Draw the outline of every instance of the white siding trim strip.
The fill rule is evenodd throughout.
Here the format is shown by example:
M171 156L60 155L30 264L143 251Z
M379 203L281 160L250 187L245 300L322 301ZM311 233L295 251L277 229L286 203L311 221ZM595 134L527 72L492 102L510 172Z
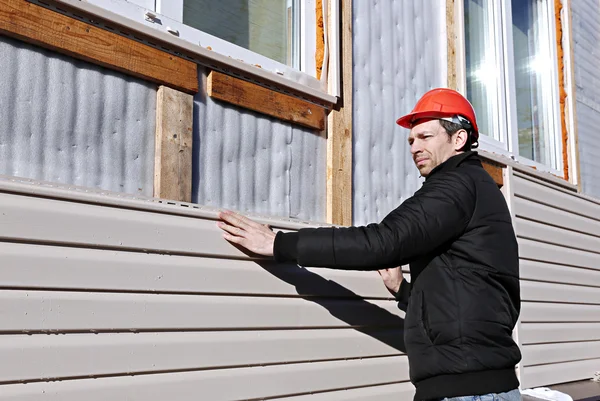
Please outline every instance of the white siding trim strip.
M273 399L273 401L361 401L379 401L402 400L412 400L414 396L415 390L414 386L410 383L394 384L339 391L293 397L288 397L280 399Z
M0 401L38 401L42 396L45 401L72 401L85 399L87 401L103 401L111 399L134 401L160 401L176 399L180 401L199 401L205 396L210 396L210 401L225 401L305 394L314 392L408 381L408 367L406 356L303 364L294 364L234 369L226 369L168 374L157 374L95 379L8 385L0 387Z
M544 282L550 282L564 284L572 284L593 287L600 287L600 270L595 270L575 267L571 267L548 263L525 260L520 260L520 275L521 279Z
M525 301L533 301L582 304L593 304L600 305L600 288L594 287L588 287L563 284L536 282L523 280L521 283L521 299Z
M557 264L579 268L586 268L596 271L600 271L600 266L598 254L551 245L525 239L518 239L520 257L527 260L550 263Z
M546 303L525 301L522 302L521 319L522 323L535 322L539 323L546 322L552 323L567 322L589 322L600 323L600 305L578 305L554 303Z
M514 223L519 237L556 245L563 247L568 247L572 249L577 249L598 254L599 261L600 259L600 237L580 233L570 230L558 228L542 223L526 220L522 218L517 218Z
M524 371L522 387L527 388L535 387L581 380L592 378L600 365L600 359L590 359L592 360L570 362L554 364L549 364L529 367Z

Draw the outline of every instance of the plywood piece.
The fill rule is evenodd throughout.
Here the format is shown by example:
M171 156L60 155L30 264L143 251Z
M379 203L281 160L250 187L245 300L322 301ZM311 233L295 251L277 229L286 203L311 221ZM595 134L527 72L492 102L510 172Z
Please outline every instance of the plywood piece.
M353 329L321 329L317 330L286 330L206 332L116 333L49 335L44 334L0 336L0 360L12 362L0 365L0 382L33 380L41 378L55 379L78 376L93 376L139 372L153 372L173 370L212 369L225 367L324 361L328 360L399 355L400 351L375 338L385 336L390 342L404 334L399 330L371 330L362 333Z
M503 174L504 170L503 166L494 162L483 159L482 164L487 173L491 176L495 183L500 187L504 186L504 181Z
M187 202L191 202L192 190L192 166L193 108L193 96L164 86L158 88L157 97L155 151L154 194L155 197Z
M188 93L198 93L197 65L191 62L131 39L34 4L24 0L0 0L0 33L77 58L157 83L166 85Z
M408 362L406 356L395 357L313 363L279 365L198 371L169 372L158 374L99 378L23 384L3 385L0 394L0 401L77 401L81 400L92 401L120 400L137 401L162 401L166 400L189 401L207 400L214 401L223 401L272 398L342 389L351 393L353 387L370 386L408 381Z
M208 76L207 83L207 94L213 98L280 119L318 130L323 130L325 126L325 109L310 102L266 88L262 86L215 71L211 71Z
M352 157L353 152L352 148L353 140L352 128L353 94L352 80L353 62L352 56L353 52L352 41L352 0L342 0L341 5L342 26L341 31L341 96L337 108L331 112L328 119L327 144L327 199L326 218L328 223L346 226L352 225L352 170L353 166Z

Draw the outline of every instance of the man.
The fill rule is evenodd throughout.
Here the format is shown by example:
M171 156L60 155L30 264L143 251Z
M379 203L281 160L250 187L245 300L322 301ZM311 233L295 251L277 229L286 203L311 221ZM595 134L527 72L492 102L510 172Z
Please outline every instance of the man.
M221 212L219 225L225 232L225 238L256 253L274 257L278 261L293 261L301 265L346 269L379 270L386 285L399 302L399 307L406 311L404 337L410 368L410 378L416 388L415 400L435 400L457 397L497 400L521 400L515 368L522 356L511 335L520 311L518 248L507 205L499 189L483 168L477 155L471 148L476 146L479 134L474 111L470 103L459 93L448 89L433 89L421 98L411 113L397 120L398 125L410 129L409 141L413 159L425 181L421 189L383 219L381 223L361 227L302 229L296 233L274 233L267 227L230 212ZM410 264L411 282L404 281L399 265Z

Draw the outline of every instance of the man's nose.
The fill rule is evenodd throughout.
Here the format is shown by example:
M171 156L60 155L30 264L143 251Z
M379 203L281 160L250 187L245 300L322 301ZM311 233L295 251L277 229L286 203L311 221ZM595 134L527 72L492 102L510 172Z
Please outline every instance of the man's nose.
M410 146L410 151L413 155L421 151L422 150L420 144L418 140L415 140Z

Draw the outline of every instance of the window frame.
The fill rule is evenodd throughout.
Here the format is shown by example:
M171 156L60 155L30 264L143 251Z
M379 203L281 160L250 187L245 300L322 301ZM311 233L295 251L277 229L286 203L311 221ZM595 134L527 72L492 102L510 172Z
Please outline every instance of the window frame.
M182 41L186 42L185 48L198 48L198 53L209 57L214 54L219 63L227 64L234 68L239 68L241 62L245 65L244 69L270 84L292 88L301 94L310 96L331 105L336 103L339 95L335 85L328 87L327 80L335 82L340 79L338 69L331 69L326 79L317 80L316 75L316 61L314 56L316 48L316 17L315 8L316 0L293 0L301 3L300 12L301 32L306 32L300 46L300 52L313 57L300 57L302 69L312 70L312 74L275 61L264 56L196 29L183 23L183 0L87 0L83 2L76 0L56 0L71 6L104 17L112 13L132 21L132 29L138 30L135 23L152 28L143 31L167 33L177 42ZM328 42L330 55L339 51L337 42L330 37ZM336 1L331 1L331 15L339 15L338 5ZM339 38L338 23L333 23L331 35ZM148 12L157 17L148 19ZM154 8L143 7L154 3ZM324 7L329 3L324 0ZM94 11L100 9L104 12Z
M544 106L549 108L552 119L552 126L548 140L550 141L550 159L553 165L548 165L520 156L519 151L516 94L516 85L512 29L512 11L511 0L498 0L494 5L496 43L492 44L496 50L496 57L500 64L499 95L500 108L496 122L501 131L500 136L504 141L499 141L485 135L480 136L480 148L485 151L495 153L512 159L520 163L564 178L564 169L562 157L562 131L560 113L559 79L558 68L556 33L556 18L549 18L547 22L551 40L550 55L553 61L551 68L552 80L552 86L550 90L552 94L552 100ZM458 16L456 20L457 52L457 90L466 96L466 43L464 14L465 10L464 0L456 0L455 9ZM553 0L545 0L547 15L553 16Z

